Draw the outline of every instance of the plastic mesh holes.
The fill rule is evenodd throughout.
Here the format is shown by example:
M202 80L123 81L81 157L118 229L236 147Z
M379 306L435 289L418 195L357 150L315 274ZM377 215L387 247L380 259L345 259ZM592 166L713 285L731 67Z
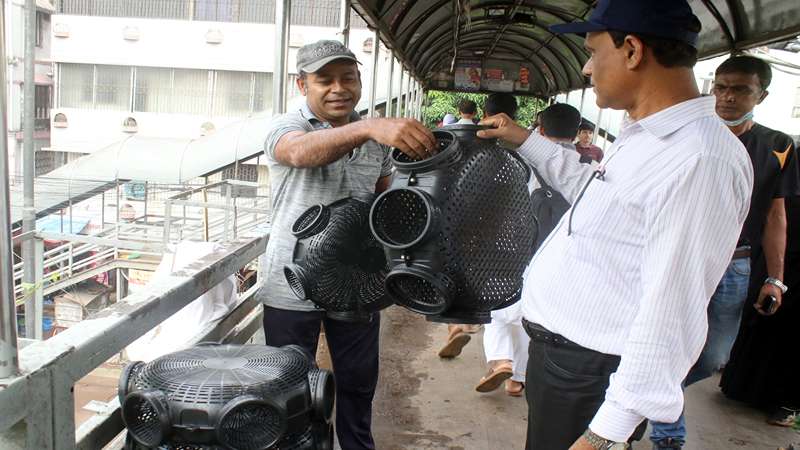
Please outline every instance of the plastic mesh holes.
M284 274L287 282L290 288L297 297L303 299L307 299L305 288L301 279L301 275L297 272L296 268L288 267L284 267Z
M292 225L292 233L299 238L310 236L319 232L326 224L330 215L330 211L322 205L315 205L304 211Z
M425 201L421 195L411 190L405 189L398 189L386 193L376 201L372 221L376 237L386 245L399 247L412 245L423 237L427 229L430 218L428 208ZM398 214L399 210L403 212Z
M285 421L279 411L270 405L260 402L252 402L239 405L223 416L218 427L218 434L222 442L229 447L239 450L260 450L271 446L281 438L285 428Z

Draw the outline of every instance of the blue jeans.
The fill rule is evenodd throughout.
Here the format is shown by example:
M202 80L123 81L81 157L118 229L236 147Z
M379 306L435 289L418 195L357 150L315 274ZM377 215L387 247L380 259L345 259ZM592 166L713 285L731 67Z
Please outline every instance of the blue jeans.
M750 273L750 258L740 258L732 261L728 267L710 300L707 312L708 316L708 332L706 342L697 361L688 373L684 383L684 388L709 377L724 366L727 362L738 332L744 305L748 292ZM650 438L653 442L670 437L681 443L685 442L686 434L684 413L673 423L665 423L653 422Z

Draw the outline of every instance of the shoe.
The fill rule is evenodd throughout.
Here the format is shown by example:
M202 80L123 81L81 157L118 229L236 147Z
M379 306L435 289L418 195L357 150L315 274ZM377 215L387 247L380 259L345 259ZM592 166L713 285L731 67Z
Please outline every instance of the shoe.
M519 397L523 396L523 392L525 387L525 383L515 381L508 378L505 383L505 390L506 394L512 397Z
M767 423L772 425L784 427L793 427L795 424L800 423L800 416L799 411L786 407L777 407L772 413L767 420Z
M442 358L453 358L459 355L466 344L471 340L471 336L463 332L461 328L454 328L448 336L448 341L438 354Z
M653 443L652 450L681 450L682 448L683 442L670 437L664 438L660 440Z
M493 391L500 387L503 383L513 375L513 370L510 362L504 362L492 367L491 367L487 374L481 378L475 389L478 392L485 393Z

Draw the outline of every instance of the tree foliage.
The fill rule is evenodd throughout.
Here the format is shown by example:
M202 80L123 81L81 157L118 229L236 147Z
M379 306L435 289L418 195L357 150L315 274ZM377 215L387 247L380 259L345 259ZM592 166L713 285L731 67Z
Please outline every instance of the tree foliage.
M482 94L440 91L432 90L427 93L425 104L423 106L423 115L425 125L431 128L435 128L445 115L449 113L458 117L457 106L460 100L465 99L476 101L481 115L487 94ZM516 96L518 104L517 122L525 126L530 125L538 112L544 109L547 105L545 101L534 97L522 96Z

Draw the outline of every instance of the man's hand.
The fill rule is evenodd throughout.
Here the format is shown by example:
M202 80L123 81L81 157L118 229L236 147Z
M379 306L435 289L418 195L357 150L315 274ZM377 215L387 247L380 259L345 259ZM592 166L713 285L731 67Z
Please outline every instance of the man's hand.
M477 135L481 138L497 138L517 146L519 146L531 135L530 131L518 125L507 114L500 113L495 115L484 118L479 124L493 127L493 129L483 130L478 131Z
M417 120L405 118L382 118L380 119L369 119L361 121L366 128L370 138L381 144L397 148L414 159L425 159L433 154L437 146L436 140L432 132Z
M587 441L585 437L581 436L578 440L573 443L569 450L595 450L595 448Z
M778 310L782 302L782 290L773 284L765 283L760 290L758 298L754 306L760 315L772 315ZM766 298L771 295L777 300L771 311L764 311L762 308L764 305Z

